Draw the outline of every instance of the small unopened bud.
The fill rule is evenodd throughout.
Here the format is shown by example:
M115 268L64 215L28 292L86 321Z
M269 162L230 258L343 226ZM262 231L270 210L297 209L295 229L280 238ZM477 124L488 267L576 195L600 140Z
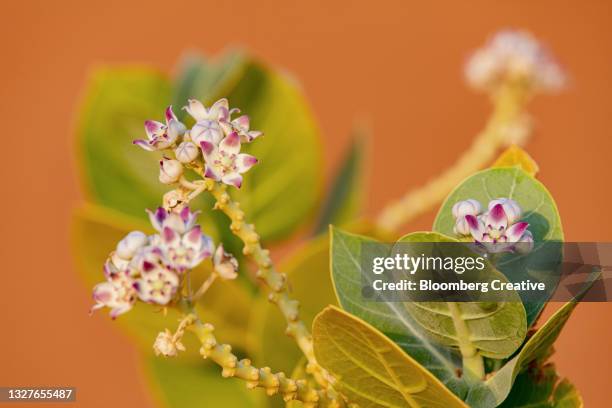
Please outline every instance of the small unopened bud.
M460 235L470 235L470 227L467 220L465 216L462 216L457 219L455 224L454 229L455 234Z
M226 252L223 247L223 244L219 244L217 248L213 257L213 262L215 270L220 277L225 280L229 280L237 278L237 271L239 266L237 261L235 257L231 254Z
M177 160L183 163L189 163L193 161L198 157L199 153L199 149L195 144L191 142L185 141L180 144L175 150L175 153Z
M135 254L137 250L145 246L148 242L148 237L143 232L137 231L132 231L123 238L118 244L116 250L116 255L120 258L126 260L130 260Z
M172 184L178 181L183 173L183 165L178 161L165 158L160 161L160 166L159 181L164 184Z
M501 204L506 215L509 224L513 224L519 220L522 214L522 211L520 207L517 202L511 199L507 198L500 198L493 200L489 203L488 208L490 211L496 204Z
M454 204L452 208L452 213L455 218L461 218L467 215L471 215L476 216L480 214L481 210L481 204L477 200L473 199L469 199L464 201L460 201Z
M154 351L157 356L162 355L166 357L173 357L177 356L179 351L185 351L185 347L183 345L179 340L175 340L173 335L170 331L166 329L165 331L159 333L154 343L153 347Z
M515 246L515 251L521 254L525 254L531 252L534 246L534 242L532 233L528 230L526 230L521 237L519 241Z

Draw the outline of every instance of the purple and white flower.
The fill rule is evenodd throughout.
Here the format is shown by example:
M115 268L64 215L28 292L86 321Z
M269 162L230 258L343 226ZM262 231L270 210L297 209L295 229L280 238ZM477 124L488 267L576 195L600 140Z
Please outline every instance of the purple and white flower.
M156 211L147 210L151 224L159 232L163 232L164 228L168 227L175 230L181 234L193 228L196 222L199 211L193 212L187 207L183 208L180 212L173 211L169 212L159 206Z
M135 286L135 282L132 277L133 273L131 269L127 266L120 268L111 260L107 260L104 266L104 270L107 281L97 284L93 290L93 298L96 303L91 309L92 312L101 308L106 307L111 308L110 315L113 320L118 316L130 310L133 306L137 298L137 292Z
M533 247L533 235L528 229L529 223L519 221L522 214L522 210L516 201L506 198L500 198L491 201L488 206L488 212L481 214L481 205L475 200L469 200L456 203L453 207L453 214L456 218L454 232L461 236L471 236L475 242L480 244L489 252L529 252Z
M498 204L502 205L504 212L507 217L509 224L513 224L521 218L522 214L522 210L516 201L508 198L500 198L489 201L488 209L490 212L492 208Z
M242 184L242 175L258 162L254 156L248 154L240 153L241 145L239 136L236 132L232 132L221 141L218 146L213 143L206 141L202 141L200 145L206 162L205 177L209 178L240 188Z
M199 101L192 99L188 100L188 104L184 109L197 121L190 132L190 138L199 146L201 142L206 141L218 145L225 135L223 125L229 122L232 111L229 108L228 100L224 98L217 101L208 109Z
M197 213L192 213L187 206L180 213L174 212L169 213L161 207L155 213L149 212L150 217L154 226L161 234L154 236L153 241L161 250L168 263L177 273L181 273L188 269L192 269L202 262L206 258L211 257L214 251L214 245L212 239L208 236L202 233L200 226L195 224Z
M237 118L230 121L225 121L220 123L224 130L226 135L228 135L234 132L238 133L242 142L245 143L249 143L255 139L263 135L263 132L254 130L250 130L250 120L248 115L242 115Z
M532 35L524 31L506 30L498 33L492 38L486 46L476 51L471 57L466 65L465 72L468 83L475 88L489 91L497 89L501 84L507 81L518 83L528 86L532 91L556 91L563 87L565 80L565 76L562 70L548 50L541 45Z
M184 124L179 121L173 112L170 105L165 112L166 124L152 120L147 120L144 125L147 136L147 140L140 139L134 140L133 143L149 151L153 151L165 149L171 147L176 141L179 136L185 133L186 129Z
M134 267L140 271L140 276L135 282L135 286L139 298L144 302L162 305L166 305L172 300L178 289L180 280L177 274L169 267L162 251L156 247L149 247L148 250L141 252L133 261Z
M117 256L123 260L129 261L135 256L136 252L148 244L149 239L143 232L139 231L132 231L125 236L117 245L115 253Z
M206 108L201 102L195 99L188 99L188 105L183 108L189 114L198 122L207 120L218 121L226 121L230 115L229 104L227 98L222 98L214 103L210 108Z

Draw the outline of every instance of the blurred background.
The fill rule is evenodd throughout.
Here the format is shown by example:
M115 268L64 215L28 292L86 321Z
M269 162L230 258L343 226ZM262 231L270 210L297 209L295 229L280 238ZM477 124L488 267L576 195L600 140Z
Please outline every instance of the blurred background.
M71 249L70 226L73 211L83 199L75 161L76 114L91 70L102 65L144 64L171 75L185 50L214 55L231 46L239 46L277 69L290 72L304 92L324 137L324 174L332 173L347 147L354 122L367 123L372 132L364 189L368 190L365 213L374 217L385 204L442 171L457 158L484 124L490 108L487 98L468 89L461 76L465 58L494 32L505 27L527 28L552 49L571 77L568 89L559 95L538 97L530 107L536 121L535 135L525 147L542 168L539 177L557 200L568 241L612 241L610 152L612 147L612 3L605 1L473 1L455 2L259 1L174 1L107 1L23 1L4 4L0 38L3 56L0 105L5 124L3 137L2 250L3 267L0 288L0 386L61 385L78 387L78 406L154 406L156 397L149 392L136 346L104 316L89 317L90 290L78 276ZM581 304L556 345L555 361L562 375L567 376L582 393L587 407L608 407L612 350L612 306L608 304ZM404 227L405 231L429 228L437 209Z

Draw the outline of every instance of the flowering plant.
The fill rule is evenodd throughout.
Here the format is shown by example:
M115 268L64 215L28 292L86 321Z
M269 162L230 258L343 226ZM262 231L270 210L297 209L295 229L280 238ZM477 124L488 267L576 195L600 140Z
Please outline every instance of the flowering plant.
M518 145L529 139L531 124L525 105L536 93L560 89L564 75L549 53L527 33L509 31L498 34L487 46L473 55L465 70L469 84L490 94L495 107L491 120L469 150L444 174L385 208L376 222L354 222L359 201L362 144L356 140L321 206L311 241L288 262L277 266L264 244L281 239L302 225L318 199L320 168L316 126L293 83L238 53L210 65L194 58L187 61L171 96L166 78L150 72L106 71L96 77L81 128L86 179L92 204L78 214L75 232L81 245L79 254L89 277L96 275L91 260L101 260L104 281L94 286L92 311L105 308L144 344L151 370L168 404L177 406L218 405L252 406L269 404L267 399L258 399L219 379L209 365L204 372L191 369L200 356L220 367L222 376L238 379L270 396L280 395L286 403L307 406L443 406L447 407L544 406L582 406L578 391L547 362L553 343L577 302L567 303L535 332L533 328L547 300L524 303L517 293L511 301L491 304L446 302L431 309L420 303L367 302L361 294L359 257L363 243L392 239L404 223L444 199L431 231L406 234L398 242L472 242L490 257L490 268L509 281L528 269L551 241L562 242L563 234L557 208L548 190L536 179L537 165ZM133 118L125 121L127 110L146 111L174 99L165 110L165 121L145 120L143 139L133 140L141 151L124 151L124 135L135 130ZM521 265L501 259L509 253L520 253L524 259ZM228 95L208 104L192 97L198 95L210 102L221 91ZM252 119L229 103L254 112ZM508 149L488 168L498 149ZM293 341L278 335L281 324ZM190 384L188 399L181 393ZM333 224L328 238L325 233L328 224Z

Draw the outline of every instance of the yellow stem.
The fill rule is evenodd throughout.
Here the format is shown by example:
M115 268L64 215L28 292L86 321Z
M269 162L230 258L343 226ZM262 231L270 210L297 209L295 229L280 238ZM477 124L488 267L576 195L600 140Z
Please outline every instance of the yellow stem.
M530 96L526 87L516 84L509 84L500 88L497 93L493 96L494 110L484 130L477 135L470 148L450 167L440 175L423 186L409 192L398 200L389 204L380 214L377 220L377 225L384 230L393 231L410 221L444 199L448 193L465 178L484 167L494 159L496 154L499 149L514 143L523 144L529 136L530 132L529 119L524 111L524 107Z
M299 302L293 299L289 295L286 275L275 270L268 250L263 248L260 243L260 238L255 229L254 225L246 222L244 213L240 207L239 203L233 201L226 190L226 186L208 179L206 180L210 192L216 200L215 208L224 212L231 220L230 230L244 242L243 253L253 259L259 268L255 276L264 282L270 289L269 300L278 306L288 324L286 333L295 339L299 347L308 361L307 372L313 375L317 382L325 388L329 388L328 374L316 361L313 349L312 338L306 326L299 318Z
M269 367L257 368L251 365L251 361L247 359L239 360L232 352L231 345L218 343L213 333L214 329L212 325L201 322L192 311L184 320L190 323L187 329L193 332L198 338L202 345L200 351L203 358L212 360L222 368L222 376L239 378L246 381L248 388L263 388L269 396L280 393L285 401L297 400L302 402L304 407L316 407L320 404L331 407L342 407L341 402L329 396L327 392L315 389L304 380L296 380L289 378L282 372L273 373Z

